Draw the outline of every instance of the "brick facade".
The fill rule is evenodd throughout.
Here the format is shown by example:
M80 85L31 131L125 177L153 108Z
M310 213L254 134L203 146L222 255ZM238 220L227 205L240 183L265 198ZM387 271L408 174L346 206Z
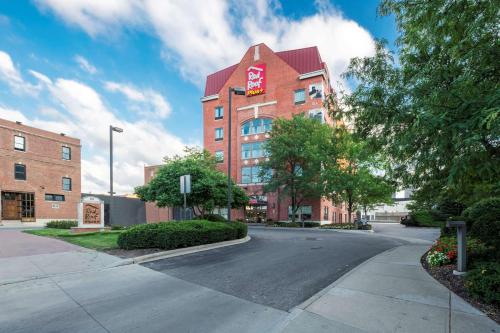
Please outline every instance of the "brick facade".
M53 219L77 219L77 205L80 201L81 191L81 147L79 139L27 126L20 123L0 119L0 190L1 194L0 209L0 216L4 221L11 220L19 220L43 223ZM25 165L26 180L15 179L15 164ZM15 136L24 138L24 150L14 149ZM63 190L63 177L71 180L71 190ZM27 203L30 199L32 194L33 203ZM66 159L70 150L70 160ZM63 159L63 146L66 153ZM30 207L34 204L34 212ZM57 196L58 200L51 200ZM65 201L61 200L63 195ZM56 196L46 196L47 194Z
M151 202L145 202L146 214L146 219L147 223L156 223L164 221L168 221L173 220L173 208L168 207L164 207L160 208L155 203ZM144 184L147 184L154 176L157 169L161 166L144 166Z
M267 204L260 203L260 207L267 211L266 218L274 220L288 220L289 199L280 197L277 193L262 194L262 184L253 184L243 183L242 167L258 166L260 160L265 157L246 159L242 158L242 144L265 141L268 136L265 132L247 135L242 135L242 127L245 122L258 118L291 118L293 114L308 113L314 110L323 110L323 118L326 123L334 125L323 106L323 97L330 93L331 89L327 67L322 61L316 48L312 48L282 52L280 54L286 53L287 58L274 52L264 44L259 44L248 49L240 63L208 76L205 96L202 100L203 107L204 147L213 154L223 151L224 161L219 164L220 170L227 172L228 166L227 156L228 106L228 87L246 87L246 69L253 65L266 64L266 90L264 94L249 97L232 95L232 143L231 176L250 196L266 195ZM304 206L311 206L312 212L311 220L324 223L333 222L334 218L339 222L338 216L342 214L342 222L346 217L346 211L344 205L336 206L324 198L319 198L302 204ZM248 219L252 206L246 209L232 210L232 217L240 219ZM304 68L310 68L309 64L314 63L312 57L317 57L322 67L311 72L300 72L300 65ZM305 89L305 102L295 104L295 90ZM322 97L315 94L310 95L312 85L323 88ZM223 140L216 140L215 134L216 128L222 128L224 133ZM216 107L222 107L224 111L222 119L216 119L215 114ZM217 77L219 72L222 76Z

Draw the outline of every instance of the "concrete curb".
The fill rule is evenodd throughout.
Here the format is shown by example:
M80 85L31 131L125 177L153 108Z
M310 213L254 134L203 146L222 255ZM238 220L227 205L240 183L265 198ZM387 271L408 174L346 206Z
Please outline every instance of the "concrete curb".
M224 247L241 244L245 243L251 240L251 236L246 236L245 238L215 243L196 246L191 247L172 250L159 252L127 259L120 260L107 266L108 267L116 267L125 265L145 263L146 262L162 259L180 256L214 249Z

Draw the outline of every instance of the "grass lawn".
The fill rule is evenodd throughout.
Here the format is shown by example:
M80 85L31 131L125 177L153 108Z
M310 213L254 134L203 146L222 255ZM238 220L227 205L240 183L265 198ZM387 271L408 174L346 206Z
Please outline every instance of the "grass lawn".
M93 232L73 234L69 229L61 229L45 228L47 229L33 230L26 230L23 232L39 236L52 237L57 238L73 244L92 249L99 250L118 248L117 241L118 236L122 231L122 230L101 232Z

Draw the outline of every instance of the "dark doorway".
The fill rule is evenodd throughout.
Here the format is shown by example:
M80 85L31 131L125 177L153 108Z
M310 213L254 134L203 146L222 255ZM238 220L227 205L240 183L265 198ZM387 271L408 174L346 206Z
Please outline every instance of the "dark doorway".
M20 220L23 222L31 222L35 221L35 206L34 193L16 192L1 192L2 208L2 220Z

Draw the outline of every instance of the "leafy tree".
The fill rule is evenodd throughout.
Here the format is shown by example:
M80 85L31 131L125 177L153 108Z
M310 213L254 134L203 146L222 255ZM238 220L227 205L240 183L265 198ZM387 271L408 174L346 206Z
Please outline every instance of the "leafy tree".
M323 147L323 151L325 155L324 160L323 177L326 195L336 202L346 202L348 213L348 222L351 223L352 213L358 209L363 208L366 214L367 209L381 203L393 203L391 196L394 192L394 187L382 177L375 174L378 166L377 161L374 156L366 148L366 144L362 141L357 140L355 137L344 125L341 124L335 128L332 128L332 134L331 139L328 145Z
M270 137L266 144L265 148L269 154L269 159L262 164L262 176L266 176L268 170L273 170L264 189L267 192L274 192L279 190L280 196L287 196L291 199L292 222L296 221L295 215L304 200L321 197L323 190L321 178L322 158L321 150L327 144L329 127L313 119L309 119L303 115L296 115L289 119L276 119L273 124L273 128L270 133Z
M179 181L181 175L191 174L191 193L187 195L187 206L192 208L195 215L203 217L208 214L210 214L215 207L224 207L227 203L227 178L225 174L217 169L215 159L208 151L195 148L185 148L186 156L181 156L177 155L171 158L164 158L165 165L160 167L154 178L146 185L137 187L135 191L140 198L146 201L155 202L160 207L173 206L183 206L183 195L180 194ZM232 185L232 208L238 208L244 206L249 200L244 191L234 183Z
M360 178L358 192L358 202L359 208L362 208L365 216L366 216L369 209L373 209L380 204L390 204L394 203L393 195L395 191L395 184L387 180L385 177L374 175L372 171L363 168L359 174Z
M414 196L420 203L430 205L444 198L451 197L465 204L469 204L481 198L500 194L500 103L499 25L498 6L497 1L439 0L384 0L379 8L381 15L394 15L399 33L397 41L397 62L382 41L378 43L374 57L352 59L346 75L358 83L352 94L344 96L344 102L349 108L349 114L354 122L357 133L369 142L371 148L383 152L390 162L389 173L405 185L416 189Z

